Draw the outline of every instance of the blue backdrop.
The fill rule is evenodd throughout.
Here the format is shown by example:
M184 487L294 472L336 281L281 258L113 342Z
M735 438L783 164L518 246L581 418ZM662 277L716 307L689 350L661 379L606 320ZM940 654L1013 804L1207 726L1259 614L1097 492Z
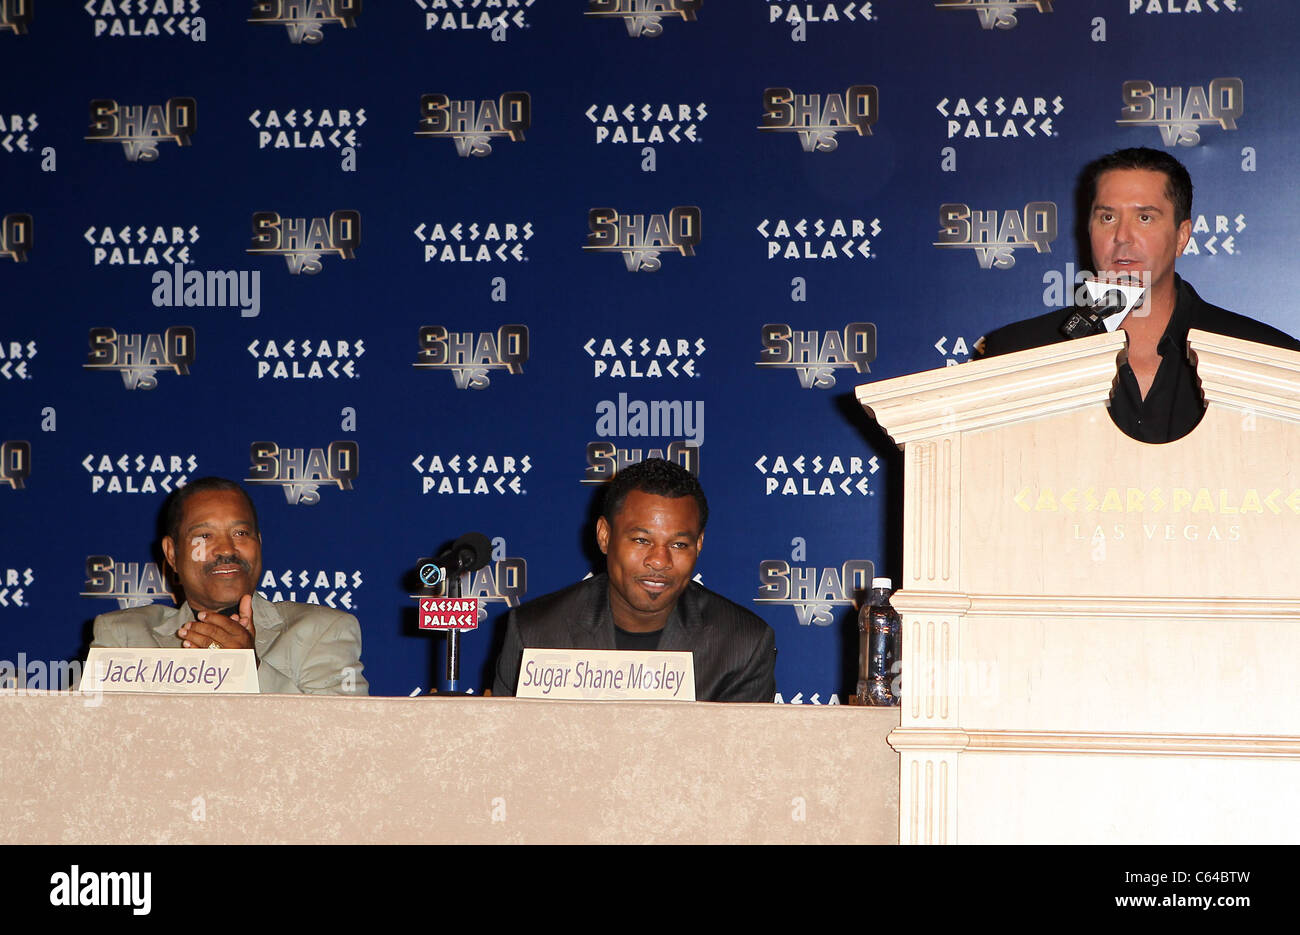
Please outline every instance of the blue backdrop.
M248 481L264 527L264 596L339 605L360 618L372 691L397 695L440 683L443 640L415 630L412 572L421 557L470 529L493 539L495 563L471 582L489 614L463 641L465 685L483 690L506 608L597 570L592 506L613 467L660 451L699 471L713 511L698 571L706 585L755 610L776 628L782 701L844 703L856 677L856 605L872 573L900 577L898 453L851 401L854 384L964 361L984 331L1063 303L1079 264L1073 185L1086 160L1124 145L1166 147L1187 164L1197 185L1192 243L1178 268L1209 301L1300 332L1286 270L1297 196L1297 6L1256 0L1098 0L1094 2L551 0L263 0L257 3L0 0L0 56L10 77L0 89L0 518L0 659L59 660L83 656L94 614L168 596L155 547L157 510L168 488L210 473Z

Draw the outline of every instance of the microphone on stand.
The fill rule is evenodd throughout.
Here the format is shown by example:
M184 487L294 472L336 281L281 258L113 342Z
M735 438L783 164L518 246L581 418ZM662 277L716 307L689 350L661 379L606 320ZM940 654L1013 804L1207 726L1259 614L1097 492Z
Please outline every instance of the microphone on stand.
M1089 297L1088 304L1073 311L1060 328L1061 333L1072 339L1114 331L1132 309L1139 306L1145 299L1146 287L1142 285L1105 281L1094 279L1085 279L1083 283Z
M461 575L474 572L486 566L491 561L491 543L483 533L471 532L460 537L430 562L418 569L421 583L428 587L435 587L445 581L447 598L461 598ZM451 628L448 632L447 651L447 671L448 694L458 694L457 684L459 680L459 648L460 630Z

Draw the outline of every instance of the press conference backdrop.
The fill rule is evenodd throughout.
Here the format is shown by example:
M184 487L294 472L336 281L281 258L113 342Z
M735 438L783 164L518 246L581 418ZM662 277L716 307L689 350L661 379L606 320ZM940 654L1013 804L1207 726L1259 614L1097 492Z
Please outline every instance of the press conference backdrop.
M844 704L855 680L856 608L872 574L901 575L898 455L850 400L854 384L966 361L981 333L1065 302L1081 263L1072 188L1088 158L1126 145L1164 148L1187 164L1197 185L1192 240L1178 268L1208 300L1300 333L1292 289L1300 82L1293 58L1300 6L1275 0L890 0L790 3L767 0L263 0L254 4L203 0L0 0L0 365L0 655L38 684L51 664L83 655L94 614L170 596L156 545L158 508L169 489L212 473L245 481L262 517L266 598L324 603L354 612L363 624L365 670L376 693L404 694L441 683L443 640L415 630L416 566L440 545L472 529L492 539L495 561L467 583L487 609L481 628L463 637L463 687L484 690L506 609L598 570L592 503L617 466L661 453L699 473L713 509L698 570L703 583L761 614L776 630L781 701Z

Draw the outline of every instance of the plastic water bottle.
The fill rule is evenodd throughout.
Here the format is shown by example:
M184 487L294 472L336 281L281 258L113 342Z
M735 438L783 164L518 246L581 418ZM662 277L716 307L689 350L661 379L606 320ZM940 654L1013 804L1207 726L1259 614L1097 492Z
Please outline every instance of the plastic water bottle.
M901 704L900 680L898 676L901 666L901 620L888 601L893 587L891 578L873 577L868 600L859 612L860 662L857 694L860 705L891 706Z

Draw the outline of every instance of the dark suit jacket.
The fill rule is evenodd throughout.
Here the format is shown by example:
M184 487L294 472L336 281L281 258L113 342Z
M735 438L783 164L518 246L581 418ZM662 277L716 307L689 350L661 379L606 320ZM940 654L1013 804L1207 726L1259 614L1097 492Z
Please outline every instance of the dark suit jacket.
M679 599L666 624L658 649L662 651L690 651L693 655L697 700L733 702L770 702L774 700L776 650L773 630L758 616L692 581ZM518 680L523 648L615 650L614 622L608 603L608 576L601 574L522 605L508 615L505 643L497 662L493 693L499 696L513 696Z

